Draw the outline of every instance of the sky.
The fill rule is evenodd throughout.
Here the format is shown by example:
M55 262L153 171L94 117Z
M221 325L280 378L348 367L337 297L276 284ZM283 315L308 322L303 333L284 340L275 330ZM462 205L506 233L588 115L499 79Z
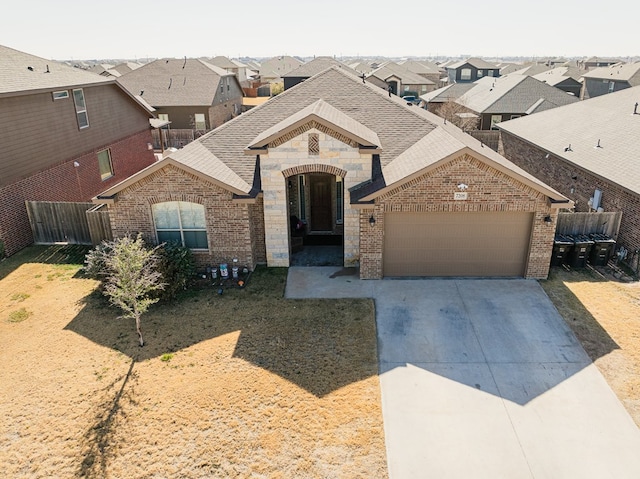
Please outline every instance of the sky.
M2 9L0 27L0 44L47 59L58 60L178 58L223 55L232 58L248 57L259 58L287 55L306 57L325 55L340 57L461 57L478 56L487 58L522 57L529 59L548 57L630 57L640 55L640 39L638 25L640 2L633 0L611 3L601 0L509 0L405 0L396 2L335 0L224 1L220 0L113 0L105 1L49 0L7 0Z

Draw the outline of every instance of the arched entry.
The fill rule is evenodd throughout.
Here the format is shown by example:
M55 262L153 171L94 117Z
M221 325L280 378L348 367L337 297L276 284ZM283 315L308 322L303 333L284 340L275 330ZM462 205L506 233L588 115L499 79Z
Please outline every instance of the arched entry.
M344 235L344 192L343 181L346 171L329 165L315 164L299 166L283 171L287 185L287 189L290 218L290 264L294 266L299 265L321 265L342 266L344 261L343 239Z

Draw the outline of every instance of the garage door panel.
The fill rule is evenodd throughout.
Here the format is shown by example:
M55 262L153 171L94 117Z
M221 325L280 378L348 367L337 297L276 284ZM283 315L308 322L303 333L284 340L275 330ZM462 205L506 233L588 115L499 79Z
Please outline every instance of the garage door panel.
M510 213L462 212L464 213L389 213L385 215L384 260L384 276L523 276L528 254L533 214L520 212Z

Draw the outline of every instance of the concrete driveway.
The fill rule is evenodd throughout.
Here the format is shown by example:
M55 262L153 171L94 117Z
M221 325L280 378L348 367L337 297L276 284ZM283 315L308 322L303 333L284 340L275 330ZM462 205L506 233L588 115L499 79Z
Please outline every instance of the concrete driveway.
M340 268L325 267L307 268L290 268L286 296L301 298L371 297L375 299L378 334L380 379L388 464L391 479L438 478L581 478L640 478L640 431L566 325L538 283L532 280L448 279L360 281L356 276L334 275Z

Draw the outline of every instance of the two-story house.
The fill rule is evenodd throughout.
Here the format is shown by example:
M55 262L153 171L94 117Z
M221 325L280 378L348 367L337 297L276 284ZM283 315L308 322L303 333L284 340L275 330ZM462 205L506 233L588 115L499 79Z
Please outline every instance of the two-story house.
M25 201L40 201L85 202L97 193L153 163L155 159L151 147L150 119L153 115L149 106L123 89L113 79L5 47L0 45L0 177L0 238L9 256L34 242Z
M587 72L583 76L583 86L581 92L581 99L587 99L613 92L640 85L640 62L628 64L617 64L606 67L596 68Z
M447 64L446 68L448 83L470 83L484 77L500 77L500 70L498 66L479 58L470 58L468 59L448 64Z

